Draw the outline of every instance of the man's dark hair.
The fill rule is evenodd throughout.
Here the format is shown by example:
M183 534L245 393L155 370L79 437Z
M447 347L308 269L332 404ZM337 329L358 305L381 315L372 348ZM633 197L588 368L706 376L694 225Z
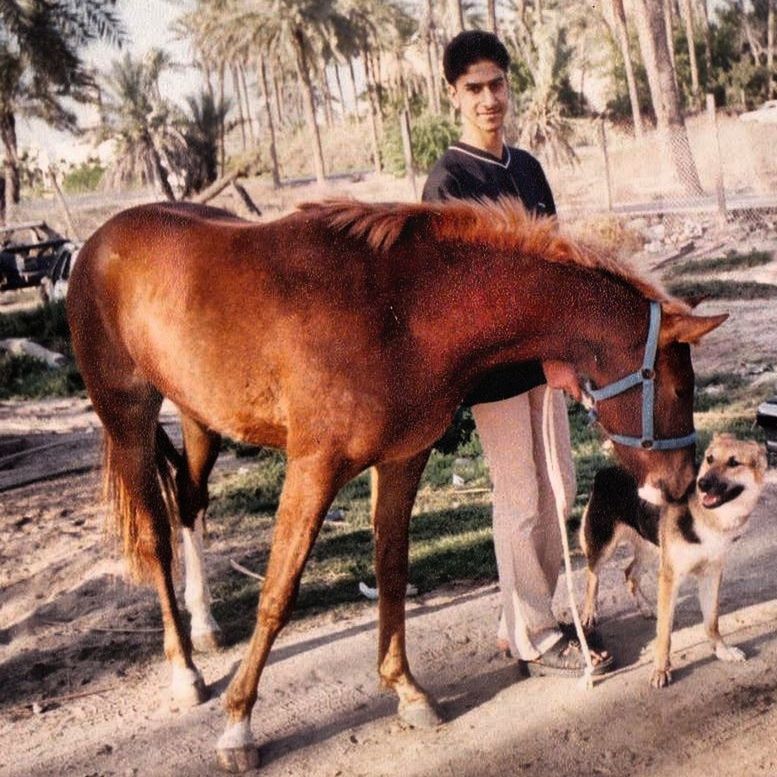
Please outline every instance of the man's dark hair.
M510 63L510 59L507 50L500 40L492 33L479 30L468 30L458 34L449 42L444 51L443 60L443 68L446 81L453 86L457 80L474 63L485 60L495 63L501 70L507 72Z

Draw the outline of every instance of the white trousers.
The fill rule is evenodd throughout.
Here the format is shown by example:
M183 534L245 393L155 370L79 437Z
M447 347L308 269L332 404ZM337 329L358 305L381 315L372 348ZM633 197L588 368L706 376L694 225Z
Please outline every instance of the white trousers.
M497 402L474 405L472 411L493 482L493 534L503 609L498 635L509 641L513 656L522 660L533 660L555 643L561 635L551 606L563 558L563 553L554 498L548 475L547 457L542 434L543 399L546 389L544 384L516 397ZM573 505L576 491L575 471L573 465L566 403L562 391L553 391L556 444L568 505Z

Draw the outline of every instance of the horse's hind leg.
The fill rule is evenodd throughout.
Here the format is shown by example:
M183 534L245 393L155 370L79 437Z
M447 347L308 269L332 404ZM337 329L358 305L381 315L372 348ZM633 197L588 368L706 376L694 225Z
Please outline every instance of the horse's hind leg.
M170 481L169 465L175 463L165 450L163 433L158 433L157 418L162 397L149 385L136 385L131 389L106 395L92 391L95 407L106 429L106 479L113 493L126 552L138 577L152 582L156 588L161 608L164 631L164 649L172 670L172 695L179 704L186 705L201 703L207 696L203 681L191 658L191 642L184 628L175 597L172 574L173 554L171 540L172 518L159 482Z
M250 715L256 699L258 683L270 649L277 635L288 619L298 590L302 571L327 510L337 491L355 472L347 472L327 456L312 456L303 458L289 458L285 480L277 513L274 534L266 574L261 593L257 623L246 654L226 693L225 705L228 713L228 726L219 740L217 753L221 767L232 772L241 772L258 766L258 755L250 729Z
M441 722L433 701L414 679L409 667L405 647L405 603L408 569L408 529L412 506L429 451L424 452L407 461L382 463L373 469L372 495L373 522L375 537L375 562L379 599L379 643L378 670L383 685L394 690L399 697L398 714L405 722L416 727L433 727Z
M211 602L204 565L203 538L205 515L208 504L208 478L219 453L221 436L209 430L194 419L182 414L181 419L184 443L184 453L182 465L178 470L176 481L182 529L185 572L185 603L191 617L191 640L195 650L204 651L216 650L222 645L222 633L211 613Z

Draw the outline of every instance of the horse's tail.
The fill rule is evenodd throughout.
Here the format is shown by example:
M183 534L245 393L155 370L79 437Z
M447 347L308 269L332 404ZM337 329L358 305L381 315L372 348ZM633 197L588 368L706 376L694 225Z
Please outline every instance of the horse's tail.
M152 582L151 574L155 566L148 557L148 538L153 535L153 527L148 523L153 519L146 511L140 510L136 495L123 479L115 448L108 434L103 435L103 491L105 499L112 507L113 525L109 527L119 540L132 578L138 582ZM176 475L184 460L162 427L157 423L155 433L154 460L157 482L161 492L165 515L170 529L170 540L173 566L177 567L177 553L180 518ZM138 484L138 488L153 488L153 484Z

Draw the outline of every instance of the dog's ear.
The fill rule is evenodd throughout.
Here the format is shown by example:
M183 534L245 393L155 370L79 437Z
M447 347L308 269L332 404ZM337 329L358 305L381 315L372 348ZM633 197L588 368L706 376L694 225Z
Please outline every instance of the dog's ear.
M692 309L694 309L704 301L710 298L712 296L708 294L700 294L696 295L692 295L682 298L685 303Z
M672 342L695 344L705 335L719 326L729 317L728 313L708 316L701 316L686 314L669 313L664 315L659 336L659 345L664 346Z
M577 401L580 402L582 398L582 390L579 378L575 369L571 363L557 360L543 360L542 366L548 385L555 389L560 389L564 391Z

